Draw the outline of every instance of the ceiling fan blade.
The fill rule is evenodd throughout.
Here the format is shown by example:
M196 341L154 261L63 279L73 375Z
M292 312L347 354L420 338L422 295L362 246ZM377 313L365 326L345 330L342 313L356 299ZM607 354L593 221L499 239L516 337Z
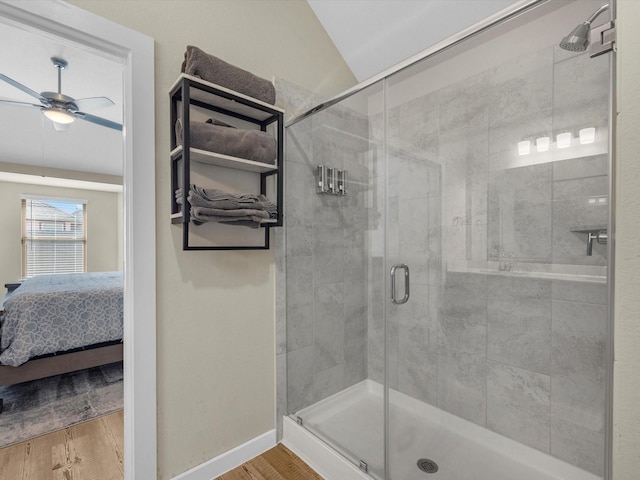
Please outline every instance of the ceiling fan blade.
M122 132L122 125L118 123L99 117L89 114L82 112L75 112L74 114L76 117L92 123L114 129Z
M0 99L0 103L9 105L20 106L34 107L39 108L43 108L43 106L41 105L28 103L26 102L21 102L10 100Z
M47 103L46 99L40 94L36 92L16 81L0 73L0 79L24 92L44 103Z
M116 105L113 101L107 97L91 97L79 99L75 100L74 104L75 103L79 110L90 110L94 109L107 107Z

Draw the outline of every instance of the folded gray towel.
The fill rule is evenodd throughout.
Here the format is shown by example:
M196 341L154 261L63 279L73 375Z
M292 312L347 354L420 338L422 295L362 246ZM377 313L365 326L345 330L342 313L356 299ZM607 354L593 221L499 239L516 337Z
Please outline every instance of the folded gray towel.
M181 71L189 75L198 76L204 80L238 92L270 104L275 104L276 96L274 85L269 81L240 68L232 65L214 56L209 54L194 46L187 46Z
M275 138L268 133L258 130L250 130L231 128L210 123L192 121L190 126L191 142L192 147L226 155L233 156L268 164L275 164L277 146ZM175 126L177 145L183 145L183 128L182 119L178 119Z
M242 196L224 195L216 195L214 200L210 200L205 196L198 192L202 188L192 185L188 193L187 198L190 204L204 207L226 209L253 208L262 208L260 204L257 196L247 195L247 197L255 197L253 198L242 198ZM182 189L178 188L175 193L177 203L182 203Z
M207 222L215 222L249 226L256 229L267 219L277 218L277 207L265 195L243 194L232 194L216 189L211 188L207 189L191 184L187 199L191 207L190 214L192 221L197 225ZM182 204L183 198L182 187L175 190L176 203Z
M269 213L271 218L277 218L277 206L264 195L244 194L230 194L217 189L207 189L191 184L188 196L188 201L193 206L198 206L221 209L236 209L249 208L263 210ZM178 188L175 192L175 197L178 204L182 204L182 189Z
M192 215L197 218L206 216L211 217L211 216L226 217L254 217L268 219L269 215L266 211L254 209L237 209L231 210L219 209L195 206L192 206Z
M259 228L264 220L258 217L226 217L208 216L204 216L197 218L192 216L191 218L192 222L196 225L201 225L205 223L212 222L237 226L248 226L252 228Z
M192 206L198 206L206 208L210 208L226 210L231 210L247 208L258 209L263 210L262 205L258 202L241 202L233 200L229 200L209 201L194 193L195 192L190 192L187 199Z
M192 183L190 186L191 191L196 193L205 199L210 201L233 200L244 203L251 202L256 202L260 201L259 196L255 194L231 194L215 188L206 188L200 187Z
M258 228L263 220L268 219L268 215L265 211L247 209L235 210L227 210L209 209L202 207L191 207L191 218L196 224L200 224L208 222L215 222L229 224L249 226L253 228Z

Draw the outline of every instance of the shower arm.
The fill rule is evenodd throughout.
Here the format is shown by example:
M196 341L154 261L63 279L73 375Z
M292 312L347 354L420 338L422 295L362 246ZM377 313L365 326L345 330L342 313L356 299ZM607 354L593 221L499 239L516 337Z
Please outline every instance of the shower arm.
M609 4L605 4L595 11L585 22L586 24L591 25L592 22L600 15L609 9L610 5Z

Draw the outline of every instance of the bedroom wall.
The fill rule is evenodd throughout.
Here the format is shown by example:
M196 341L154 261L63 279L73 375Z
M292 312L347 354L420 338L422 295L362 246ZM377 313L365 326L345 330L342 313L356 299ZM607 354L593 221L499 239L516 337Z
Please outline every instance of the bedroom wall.
M304 0L192 0L188 1L120 0L70 0L73 4L155 38L156 150L157 325L158 425L158 479L169 479L275 427L275 300L273 251L185 252L181 251L181 229L169 224L169 89L178 76L186 45L191 44L264 78L280 77L326 96L332 96L355 84L355 79Z
M117 233L120 231L118 223L121 219L118 214L120 195L116 193L16 183L0 181L0 232L0 288L6 283L14 282L21 278L21 206L20 195L24 194L83 199L88 200L87 211L87 271L113 271L122 269L121 254L122 244Z

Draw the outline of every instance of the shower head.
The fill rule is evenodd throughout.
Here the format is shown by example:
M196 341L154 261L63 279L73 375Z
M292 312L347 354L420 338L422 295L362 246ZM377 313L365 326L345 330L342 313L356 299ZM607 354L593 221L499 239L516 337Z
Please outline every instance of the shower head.
M573 29L570 34L563 38L559 45L562 49L574 52L582 52L586 50L589 44L589 39L591 23L602 13L609 9L609 4L605 4L597 10L584 22Z
M573 52L584 52L587 48L589 43L590 23L584 22L576 27L570 34L563 38L559 45L562 49Z

